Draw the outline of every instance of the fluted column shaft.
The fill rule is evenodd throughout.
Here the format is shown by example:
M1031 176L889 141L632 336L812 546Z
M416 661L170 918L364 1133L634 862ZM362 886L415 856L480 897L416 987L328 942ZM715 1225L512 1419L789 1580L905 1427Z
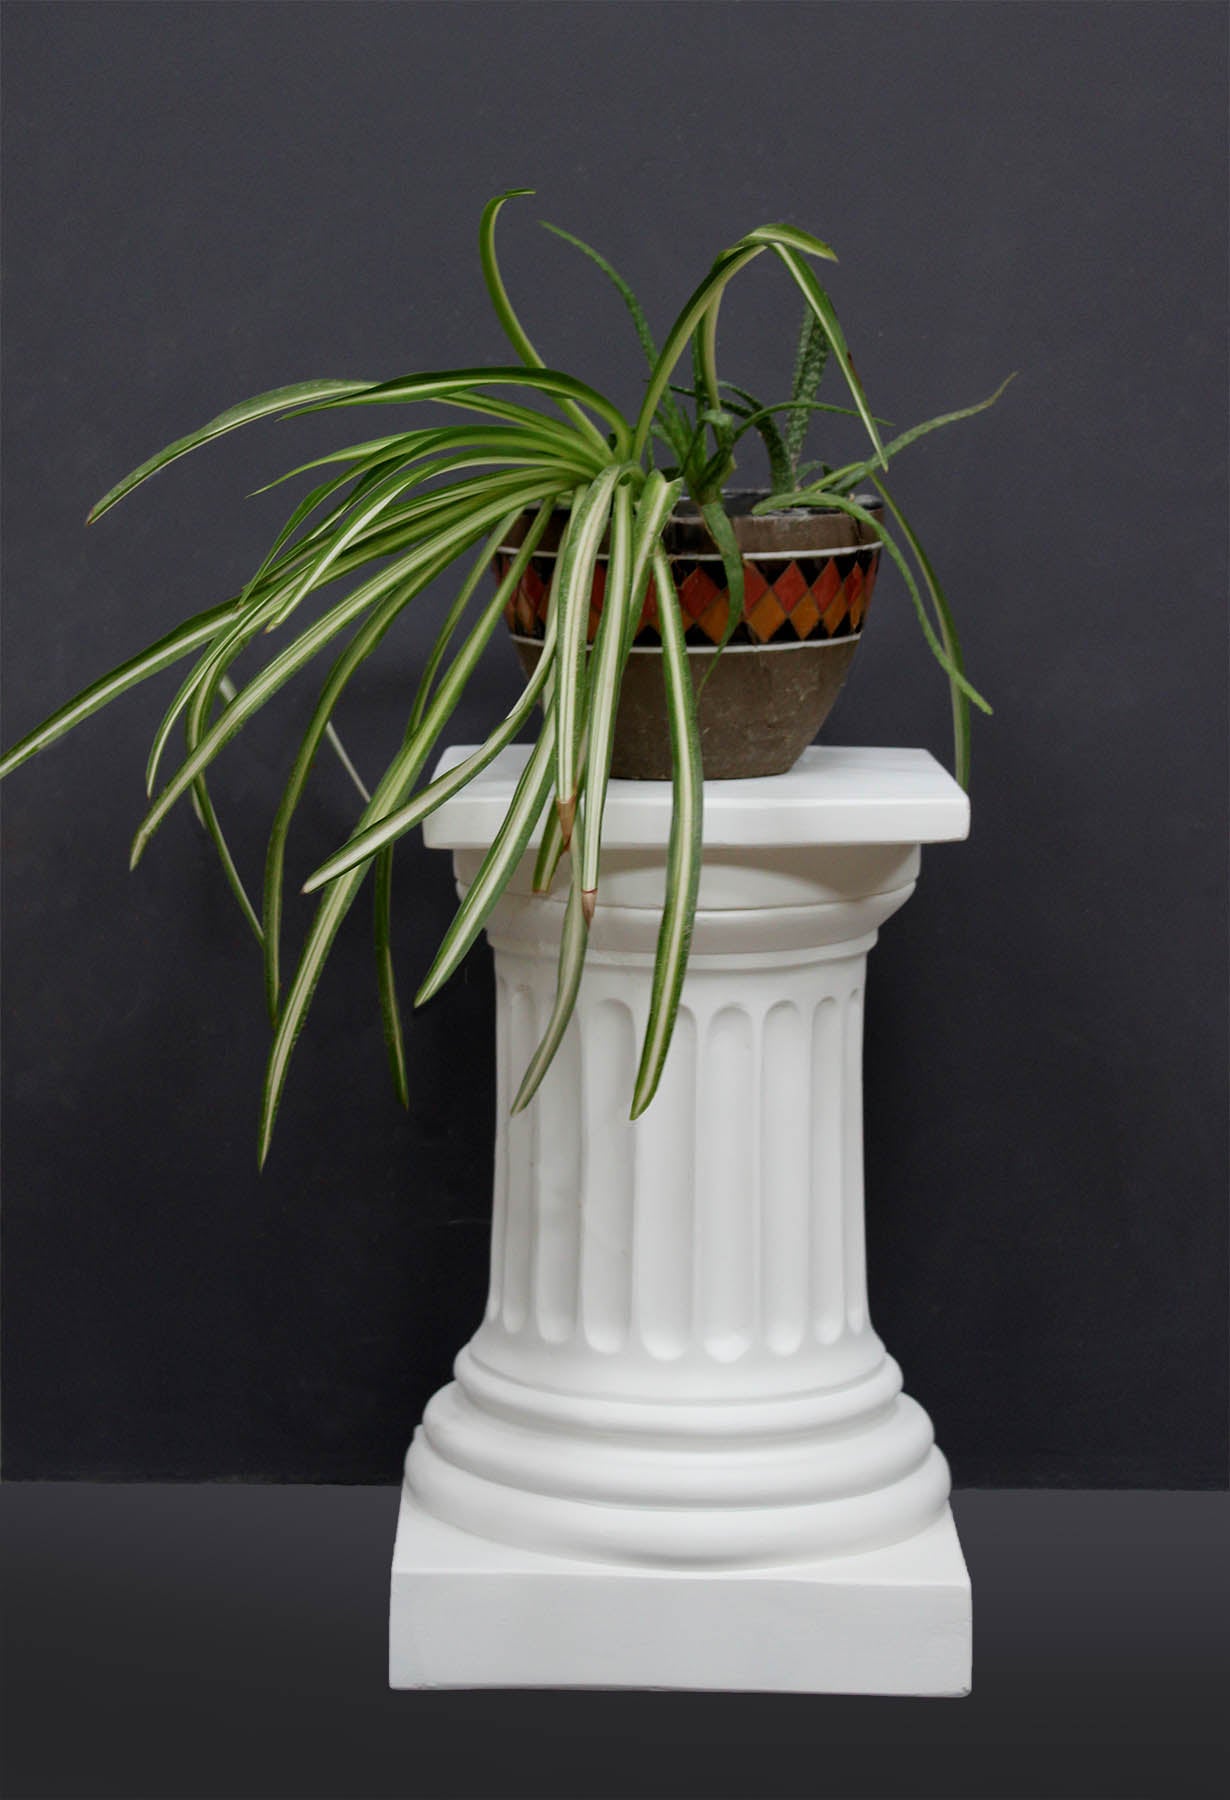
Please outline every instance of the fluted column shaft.
M601 1395L615 1378L619 1393L659 1399L740 1391L789 1393L848 1379L878 1356L867 1318L862 1222L861 1063L865 949L861 943L742 958L736 969L722 956L695 959L659 1097L641 1122L627 1119L652 969L653 914L643 922L650 942L643 954L594 948L572 1026L533 1108L509 1121L506 1110L549 1017L555 965L495 921L497 1002L497 1154L490 1291L486 1319L472 1349L478 1359L509 1374Z

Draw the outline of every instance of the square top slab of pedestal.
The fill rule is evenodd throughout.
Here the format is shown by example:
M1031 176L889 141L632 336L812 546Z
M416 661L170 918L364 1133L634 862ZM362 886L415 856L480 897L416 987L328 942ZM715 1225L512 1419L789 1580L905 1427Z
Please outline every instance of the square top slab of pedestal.
M709 848L798 845L921 844L963 839L969 834L969 797L928 751L915 748L811 746L790 771L778 776L706 782L704 797L704 839ZM454 849L487 848L500 826L529 753L529 745L510 745L474 780L424 821L423 832L427 846ZM664 845L669 832L672 792L670 782L612 780L603 819L603 842L610 850ZM460 745L446 749L435 771L438 776L471 754L475 746Z

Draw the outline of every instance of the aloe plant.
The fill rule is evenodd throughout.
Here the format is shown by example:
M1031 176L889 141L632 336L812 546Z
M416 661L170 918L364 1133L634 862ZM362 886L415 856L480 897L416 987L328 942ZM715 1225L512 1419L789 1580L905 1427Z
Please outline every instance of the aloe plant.
M544 819L534 886L548 890L564 852L570 858L556 1007L514 1103L528 1105L562 1038L577 994L598 890L602 821L621 680L650 578L657 587L674 772L668 879L649 1015L631 1105L634 1118L653 1100L669 1046L688 957L701 859L702 769L692 687L662 534L685 489L700 509L727 566L730 634L741 615L742 563L721 495L749 431L763 438L774 490L763 507L833 508L869 520L855 490L870 480L885 502L874 528L903 577L929 646L952 690L957 776L969 781L969 706L991 710L966 678L951 610L916 535L882 481L891 458L926 432L989 406L998 395L883 441L829 296L812 265L836 260L826 243L789 225L762 225L721 253L677 314L659 348L633 291L595 249L560 231L606 272L626 302L651 371L640 410L630 416L590 385L544 363L508 299L494 248L497 214L516 189L489 202L479 229L481 271L516 363L411 374L390 381L320 380L274 390L232 408L150 458L104 495L88 516L94 522L154 474L216 438L264 418L423 403L465 418L353 443L288 472L279 483L331 468L302 498L243 591L182 624L84 691L0 758L1 778L138 683L195 657L156 731L147 770L148 809L133 840L133 866L175 803L190 797L261 951L273 1035L260 1115L259 1154L264 1163L295 1043L337 931L372 869L378 982L386 1042L399 1098L409 1098L391 945L392 857L397 840L485 768L541 708L537 737L504 820L415 997L418 1005L436 993L465 956ZM272 823L259 904L249 895L222 832L207 782L215 758L271 696L329 647L335 653ZM424 786L419 781L553 511L568 511L550 595L542 656L513 708L469 758ZM411 604L466 557L470 561L413 698L403 739L368 794L334 731L333 714L350 681ZM716 352L719 305L731 280L765 253L777 259L803 297L803 318L790 399L769 405L719 377ZM304 884L321 897L293 976L284 983L281 948L286 849L296 810L322 743L343 757L364 798L352 835ZM810 421L825 411L861 419L870 454L838 468L800 463ZM481 579L513 522L530 510L534 520L493 597L475 601ZM585 639L595 559L605 539L610 557L600 626L592 649ZM230 670L267 633L282 647L237 690ZM178 727L184 736L180 764L160 788L158 772ZM845 387L842 402L818 401L815 390L829 368ZM360 581L304 621L309 602L356 575ZM691 384L673 379L690 349Z

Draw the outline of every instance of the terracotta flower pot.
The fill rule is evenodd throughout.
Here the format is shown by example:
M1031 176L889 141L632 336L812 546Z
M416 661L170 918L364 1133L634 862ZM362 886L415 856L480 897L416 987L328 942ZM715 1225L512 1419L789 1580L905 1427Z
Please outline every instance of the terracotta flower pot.
M842 687L859 641L878 567L880 549L875 530L839 511L796 511L752 517L762 492L741 490L725 497L742 555L745 587L743 615L700 697L698 713L705 776L711 780L777 774L791 767L825 722ZM620 778L669 780L671 761L657 622L659 599L651 580L621 689L611 773ZM695 508L686 503L670 518L664 540L683 615L690 670L697 689L711 667L726 626L729 603L722 558ZM528 675L541 654L549 589L566 514L553 518L507 607L507 620L521 665ZM498 578L504 576L533 515L525 514L494 558ZM591 642L601 613L606 570L604 545L595 571L589 625ZM880 511L879 497L858 497L868 511Z

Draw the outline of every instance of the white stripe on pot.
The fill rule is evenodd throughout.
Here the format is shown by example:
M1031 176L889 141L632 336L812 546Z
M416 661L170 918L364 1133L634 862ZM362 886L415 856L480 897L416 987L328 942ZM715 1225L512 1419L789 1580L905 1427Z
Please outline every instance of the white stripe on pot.
M840 645L859 641L861 632L831 638L821 637L774 643L732 643L724 647L722 654L756 652L784 652ZM717 654L720 646L688 644L684 646L690 655ZM510 632L512 642L541 647L543 639ZM660 644L631 646L630 654L661 654Z
M871 541L831 548L767 551L754 550L741 552L743 561L754 563L773 561L818 560L882 548L882 540ZM666 551L670 561L722 561L721 553L717 552ZM534 551L533 558L554 558L558 553L556 549L539 548ZM499 545L493 554L515 555L519 546ZM600 551L595 560L605 562L610 557L608 552Z

